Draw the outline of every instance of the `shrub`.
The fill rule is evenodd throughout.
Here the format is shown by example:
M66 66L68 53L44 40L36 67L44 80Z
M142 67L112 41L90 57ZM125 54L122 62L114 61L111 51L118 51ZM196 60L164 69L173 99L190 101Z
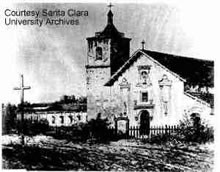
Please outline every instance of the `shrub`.
M213 127L209 126L205 121L201 121L201 119L197 116L191 116L191 118L190 118L186 116L181 122L180 120L180 128L178 132L179 139L188 142L194 142L203 143L214 140L214 132Z
M101 142L105 142L111 139L112 134L112 130L109 129L109 124L110 124L106 118L104 119L101 118L101 114L98 114L96 119L92 119L86 123L81 123L75 124L71 126L65 127L64 126L60 127L57 128L57 131L54 137L60 139L67 139L73 141L86 141L90 139L90 141Z
M100 112L98 115L97 113L97 117L96 119L92 119L88 122L88 126L89 130L91 133L92 137L96 139L99 142L104 142L110 139L111 130L109 128L110 123L109 123L107 118L102 119L101 116Z
M2 111L2 134L8 134L13 133L13 131L15 128L16 111L17 107L16 106L11 104L7 104L5 107L5 110Z
M88 139L89 137L89 131L88 124L82 123L78 123L80 124L74 124L71 126L64 126L58 127L56 132L53 136L58 139L65 139L73 141L84 141Z
M16 131L17 129L18 133L21 133L22 131L22 127L23 127L23 131L25 135L34 136L40 134L45 134L48 130L49 132L49 124L47 120L46 119L42 119L39 121L34 121L25 119L23 123L23 126L22 125L20 120L17 120L16 123Z
M187 116L184 117L184 118L180 123L176 132L169 134L166 133L158 135L153 136L148 140L145 141L152 143L163 144L168 142L177 143L187 143L191 142L196 143L204 143L209 142L214 140L214 132L213 127L210 127L205 121L201 121L199 117L198 119L196 116L190 118Z

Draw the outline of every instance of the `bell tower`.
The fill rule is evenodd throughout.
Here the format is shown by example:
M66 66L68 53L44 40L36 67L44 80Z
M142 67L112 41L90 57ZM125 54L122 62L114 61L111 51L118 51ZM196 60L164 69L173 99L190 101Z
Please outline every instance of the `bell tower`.
M88 49L87 50L86 78L87 84L87 112L89 120L96 117L98 113L103 113L106 106L109 102L110 92L110 88L104 86L105 84L116 71L127 61L129 57L130 45L130 38L126 38L123 33L119 32L116 28L113 23L113 14L111 10L112 5L109 5L110 9L107 15L107 24L103 31L95 33L95 36L87 38Z

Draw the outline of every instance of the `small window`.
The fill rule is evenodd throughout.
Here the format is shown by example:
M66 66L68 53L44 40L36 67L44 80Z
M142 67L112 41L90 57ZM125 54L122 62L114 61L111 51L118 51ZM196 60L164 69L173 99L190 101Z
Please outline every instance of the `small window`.
M55 124L55 116L52 116L52 124Z
M70 114L69 116L70 121L71 125L73 121L73 118Z
M61 122L62 125L64 122L64 116L60 116Z
M149 75L149 71L147 70L142 70L140 73L140 80L142 84L150 84Z
M147 75L147 72L146 71L142 71L141 74L142 79L146 79Z
M77 117L80 122L81 118L80 114L77 115L77 116Z
M143 92L142 95L142 102L148 102L148 92Z
M96 50L96 60L102 60L102 48L101 47L97 47Z

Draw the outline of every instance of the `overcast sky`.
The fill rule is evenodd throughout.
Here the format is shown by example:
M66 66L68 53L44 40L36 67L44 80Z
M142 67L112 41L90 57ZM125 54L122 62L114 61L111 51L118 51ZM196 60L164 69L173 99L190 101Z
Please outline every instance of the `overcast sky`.
M88 10L90 16L79 18L80 22L79 26L45 26L40 27L36 26L6 26L2 23L1 37L3 41L1 63L1 77L3 81L1 87L1 100L5 103L10 102L15 103L19 103L19 92L13 90L13 87L19 86L19 74L24 74L25 85L31 86L31 90L25 91L25 100L32 102L48 102L57 100L63 95L86 95L85 74L85 66L87 51L86 37L94 36L95 32L103 30L106 25L107 15L108 9L106 4L87 4L30 4L8 5L3 6L0 10L11 9L18 9L41 10L42 8L53 9L62 9L66 10L70 8L81 10ZM214 54L210 46L214 35L213 24L212 7L206 4L200 5L186 3L184 4L149 3L143 4L131 4L114 4L112 11L114 15L114 23L116 27L120 32L124 32L126 37L131 37L130 54L140 48L143 38L146 42L146 49L179 55L205 59L215 60Z

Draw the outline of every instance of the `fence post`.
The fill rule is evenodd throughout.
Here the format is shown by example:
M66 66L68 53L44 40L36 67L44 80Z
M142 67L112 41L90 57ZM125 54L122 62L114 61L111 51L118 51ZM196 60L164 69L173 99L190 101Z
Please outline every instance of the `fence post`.
M158 129L157 131L157 126L155 124L154 129L154 134L153 132L154 136L157 135Z
M154 133L154 126L151 127L151 128L149 137L153 135Z
M159 126L157 125L155 129L156 133L155 131L155 135L158 135L159 133Z
M157 126L158 130L157 134L160 134L161 129L160 126Z
M176 125L174 125L174 129L176 133L177 132L178 134L178 129Z
M157 134L160 134L161 130L161 126L157 126L157 130L158 130Z
M131 127L129 127L128 130L128 135L130 138L131 133L130 135L131 129L130 131Z
M115 134L117 137L117 129L118 131L117 127L118 129L118 124L116 123L118 123L116 119L115 122Z
M137 125L136 127L136 130L137 137L138 139L139 135L138 129L139 129Z
M134 137L133 130L133 125L131 128L131 137Z
M174 132L173 128L173 124L170 128L171 132L170 134Z
M167 129L168 131L168 126L166 124L165 127L165 133L167 136L168 132Z
M136 126L134 126L133 131L134 136L136 139Z
M127 129L126 134L126 139L130 138L129 137L129 120L127 120L126 127L126 131Z

